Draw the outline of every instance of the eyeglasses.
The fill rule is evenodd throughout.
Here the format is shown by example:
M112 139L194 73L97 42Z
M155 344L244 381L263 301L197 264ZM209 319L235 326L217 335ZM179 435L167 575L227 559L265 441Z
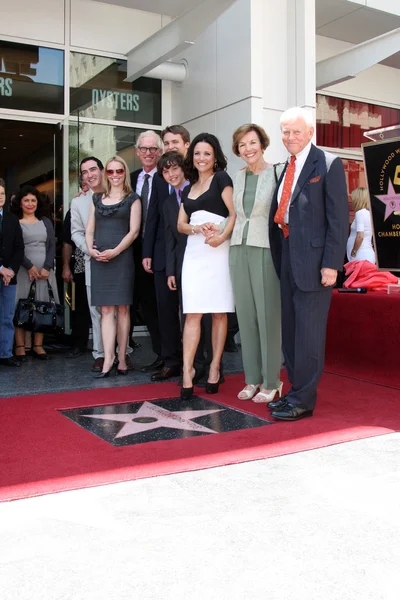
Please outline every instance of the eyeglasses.
M138 148L139 152L144 155L148 152L151 154L154 154L160 149L156 147L148 147L142 146Z
M119 168L114 170L112 169L107 169L106 172L107 176L111 176L115 174L120 175L124 174L125 172L126 171L122 168Z

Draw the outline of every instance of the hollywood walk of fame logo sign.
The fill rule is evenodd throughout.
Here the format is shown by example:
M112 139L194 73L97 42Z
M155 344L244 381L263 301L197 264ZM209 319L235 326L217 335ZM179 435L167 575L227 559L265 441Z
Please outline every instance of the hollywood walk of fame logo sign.
M378 268L382 270L395 271L400 271L400 138L393 138L385 141L363 144L364 162L370 201L370 205L373 229L374 244Z
M269 425L270 421L200 397L195 396L189 401L183 401L179 398L174 398L90 407L84 407L76 409L60 410L62 414L100 438L114 446L125 446L134 444L194 437L208 435L214 435L226 432Z

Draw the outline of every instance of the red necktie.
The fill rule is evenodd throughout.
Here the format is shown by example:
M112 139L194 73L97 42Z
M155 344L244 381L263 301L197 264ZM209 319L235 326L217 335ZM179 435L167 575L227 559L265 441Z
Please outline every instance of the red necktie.
M295 171L295 164L296 158L295 156L291 156L289 164L286 170L282 193L280 200L279 205L274 217L274 222L280 225L282 229L285 239L289 234L289 229L288 225L284 221L285 214L290 201Z

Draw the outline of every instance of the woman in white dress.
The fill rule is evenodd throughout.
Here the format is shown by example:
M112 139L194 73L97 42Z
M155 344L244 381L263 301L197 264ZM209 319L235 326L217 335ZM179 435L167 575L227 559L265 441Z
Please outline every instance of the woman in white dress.
M347 255L348 261L361 260L368 260L375 265L375 253L372 244L372 229L368 198L367 188L359 187L351 193L352 204L355 212L355 217L351 225L350 233L347 244Z
M209 375L206 387L207 393L217 393L219 385L221 360L227 333L227 313L235 310L232 286L229 269L229 239L236 219L233 204L233 185L231 179L225 170L227 164L218 139L212 134L204 133L197 136L191 143L185 162L186 175L192 184L184 189L178 220L178 232L188 235L182 270L182 309L186 316L183 337L183 386L181 390L181 398L188 399L193 395L193 385L198 382L193 364L195 354L200 338L202 314L212 313L212 337L213 357L209 370Z

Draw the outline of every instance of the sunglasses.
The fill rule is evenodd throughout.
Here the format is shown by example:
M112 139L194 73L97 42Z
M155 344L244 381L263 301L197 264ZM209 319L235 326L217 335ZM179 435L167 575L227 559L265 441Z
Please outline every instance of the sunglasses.
M123 168L119 168L114 170L112 169L107 169L106 172L107 175L110 176L115 175L113 174L121 175L125 173L125 171Z

